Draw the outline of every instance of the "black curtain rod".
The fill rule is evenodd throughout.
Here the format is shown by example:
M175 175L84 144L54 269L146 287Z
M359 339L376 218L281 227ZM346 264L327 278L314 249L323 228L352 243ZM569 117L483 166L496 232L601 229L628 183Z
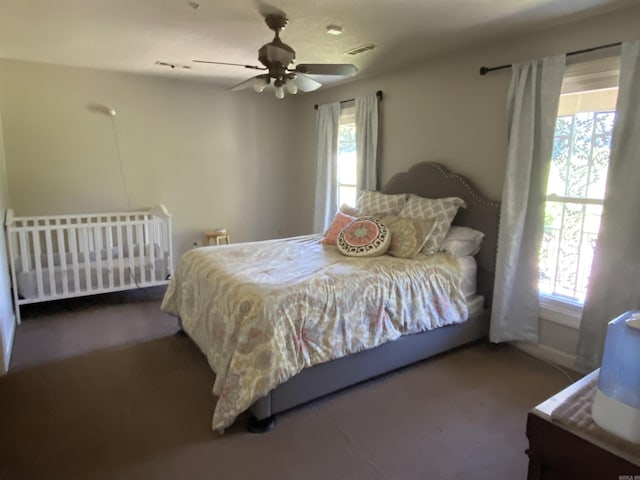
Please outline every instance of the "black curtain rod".
M376 95L379 101L382 101L383 97L383 92L380 90L379 89L376 93ZM353 101L356 100L353 98L351 99L343 100L339 102L341 104ZM319 106L320 105L316 104L314 105L314 109L316 109L317 110Z
M595 51L608 48L615 47L622 45L622 42L618 42L594 47L580 50L573 51L566 54L568 56L576 55ZM490 72L504 69L509 68L513 65L509 64L492 67L488 67L482 66L479 71L480 75L485 75Z

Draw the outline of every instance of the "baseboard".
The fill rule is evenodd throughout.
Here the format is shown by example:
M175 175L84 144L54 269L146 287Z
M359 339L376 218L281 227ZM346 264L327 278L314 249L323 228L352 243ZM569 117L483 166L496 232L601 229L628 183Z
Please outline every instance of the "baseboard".
M0 347L2 347L2 362L0 365L0 375L5 375L9 371L11 355L13 346L14 338L15 334L16 324L15 314L12 312L11 319L8 325L11 325L8 332L3 332L3 336L4 344Z
M513 346L535 357L545 361L551 362L559 366L567 368L585 374L589 371L578 369L575 364L576 360L576 356L567 353L545 345L522 342L510 342Z

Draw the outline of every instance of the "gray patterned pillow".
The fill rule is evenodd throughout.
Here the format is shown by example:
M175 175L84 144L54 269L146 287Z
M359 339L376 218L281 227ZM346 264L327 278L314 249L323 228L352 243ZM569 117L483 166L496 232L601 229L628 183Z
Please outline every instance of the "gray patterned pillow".
M356 205L356 216L371 216L394 215L398 215L406 203L406 194L385 194L374 191L363 191L358 198Z
M412 195L407 201L399 215L403 217L427 219L435 219L435 224L434 229L422 249L423 253L431 254L437 252L440 248L455 216L460 207L465 208L466 204L463 200L457 197L451 197L436 199L430 199Z
M424 219L406 218L395 216L387 216L382 219L383 223L387 226L391 234L391 243L387 254L401 258L412 258L420 252L435 226L435 219Z

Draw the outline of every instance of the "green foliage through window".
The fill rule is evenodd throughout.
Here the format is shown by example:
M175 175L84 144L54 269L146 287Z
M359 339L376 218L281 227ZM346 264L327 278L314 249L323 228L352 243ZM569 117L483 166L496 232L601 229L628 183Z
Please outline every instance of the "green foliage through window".
M544 294L559 296L581 304L584 300L595 247L598 235L605 191L612 132L615 119L615 111L585 112L557 117L547 194L557 196L546 202L543 241L540 253L539 291Z

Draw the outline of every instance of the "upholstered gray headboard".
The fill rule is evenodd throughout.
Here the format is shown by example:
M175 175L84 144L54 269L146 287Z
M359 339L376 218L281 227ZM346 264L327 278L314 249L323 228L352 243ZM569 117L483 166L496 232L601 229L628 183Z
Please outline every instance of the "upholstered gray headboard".
M451 172L441 164L434 162L421 162L413 166L407 171L396 174L385 184L381 191L388 194L409 193L428 198L458 197L464 199L468 207L459 210L453 222L454 225L466 226L482 231L485 235L481 249L476 257L478 265L478 293L484 295L486 304L490 304L492 297L496 258L500 208L500 202L492 201L481 194L469 180L460 175Z

